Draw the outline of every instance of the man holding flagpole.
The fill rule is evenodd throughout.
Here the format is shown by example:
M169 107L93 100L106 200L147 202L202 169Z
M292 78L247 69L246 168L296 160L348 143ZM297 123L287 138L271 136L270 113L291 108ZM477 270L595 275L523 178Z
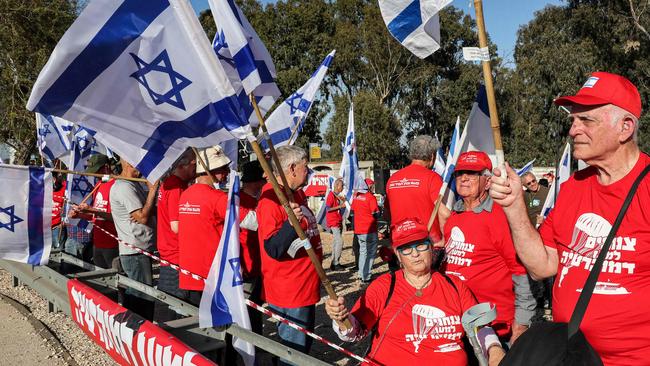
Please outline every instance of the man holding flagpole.
M290 189L293 194L293 201L290 205L309 240L301 241L289 221L287 214L269 182L263 188L256 212L259 224L258 232L262 262L263 294L271 309L282 316L287 318L310 331L314 329L315 319L315 305L320 299L320 283L318 275L305 249L312 246L319 260L322 261L322 246L317 222L315 217L307 205L306 197L302 188L307 184L308 178L307 155L304 149L290 145L280 147L276 150L281 167L274 166L274 173L279 177L280 168L284 172ZM278 333L283 344L305 353L309 353L312 342L311 338L283 323L278 323ZM286 361L280 360L279 365L288 365Z
M489 193L503 208L510 226L517 254L534 279L546 278L557 274L553 290L553 321L568 322L591 268L633 183L646 166L650 164L650 157L638 149L637 137L642 107L639 91L629 80L619 75L603 72L594 72L576 95L561 97L554 103L569 107L571 126L569 134L573 141L575 157L586 162L590 167L577 172L563 184L555 206L537 231L528 219L520 179L509 166L495 171ZM650 219L647 214L647 208L650 203L650 180L646 177L641 183L616 233L580 327L586 338L607 366L647 364L647 355L650 349L650 315L647 310L650 281Z

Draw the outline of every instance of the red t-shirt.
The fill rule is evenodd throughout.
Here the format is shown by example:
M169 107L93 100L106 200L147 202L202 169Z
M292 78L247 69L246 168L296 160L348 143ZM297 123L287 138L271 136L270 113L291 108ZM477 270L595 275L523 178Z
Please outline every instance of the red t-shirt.
M53 191L52 219L52 223L51 226L54 227L61 223L61 217L64 200L65 193L66 189L66 182L64 181L61 188L57 191Z
M157 247L161 258L175 264L179 263L178 253L179 253L178 235L171 230L170 221L179 221L179 200L182 192L187 188L187 184L175 175L171 175L164 180L160 186L158 193L157 212Z
M224 224L227 195L223 192L205 184L194 184L185 190L181 195L179 201L179 231L178 235L179 245L179 263L180 267L200 276L207 278L214 257L218 247ZM204 282L200 280L195 280L191 276L180 273L179 278L179 285L181 289L202 291L204 287Z
M336 210L332 211L326 211L326 221L328 227L341 227L342 223L342 216L340 210ZM336 197L334 193L330 191L327 196L325 204L327 210L333 207L340 206L340 201Z
M441 273L433 272L430 284L422 290L422 297L415 296L416 289L408 284L401 269L395 273L395 287L387 307L384 308L390 285L390 274L384 274L371 283L352 309L352 313L367 329L371 329L378 320L378 326L368 356L382 365L409 366L424 364L430 365L463 366L467 365L467 358L463 344L464 331L461 322L462 314L477 302L467 287L458 278L450 277L456 287L455 289Z
M479 213L471 211L457 212L453 211L444 228L444 236L446 240L446 260L445 269L447 274L454 275L463 280L475 295L479 302L491 302L496 305L497 317L493 323L493 327L499 336L504 337L508 335L514 319L515 309L514 305L515 301L514 286L511 275L523 275L527 272L517 258L507 220L501 206L493 202L491 212L484 210Z
M259 225L258 232L262 267L263 289L263 295L266 301L273 305L290 308L301 307L316 304L320 299L320 282L316 271L305 249L299 249L293 259L286 253L279 259L271 258L264 248L264 241L276 234L288 218L287 214L276 196L270 183L268 183L263 187L256 211ZM295 202L302 206L305 217L302 221L301 225L310 239L311 244L319 258L322 262L322 247L317 222L311 210L307 207L305 194L301 189L293 193Z
M580 327L588 340L601 357L605 365L647 365L650 350L650 314L647 310L650 299L650 195L650 177L646 177L639 187L619 228L610 248ZM557 250L559 261L553 292L553 316L555 321L568 322L592 265L610 230L612 225L633 182L650 161L648 155L642 154L632 171L615 183L605 186L598 182L595 168L590 167L576 173L562 185L555 206L540 228L540 234L545 245Z
M363 193L356 193L352 202L351 209L354 213L354 234L365 234L377 232L377 219L372 215L380 211L377 202L377 201L373 194L369 192Z
M261 273L261 265L259 241L257 231L248 230L240 227L240 236L239 234L241 248L240 257L242 260L242 270L244 278L253 278L259 276ZM239 215L240 221L241 223L250 211L255 211L257 204L257 199L254 197L242 191L240 193L240 204Z
M117 234L115 226L113 222L102 219L100 216L96 215L93 221L94 226L101 228L111 233L114 236L111 236L99 229L93 228L93 245L98 248L118 248L118 242L115 238ZM110 192L111 188L115 182L115 179L111 179L106 183L98 182L99 187L93 195L93 203L92 207L97 210L102 212L111 213L110 198Z
M442 180L439 175L427 168L416 164L411 164L392 175L387 182L385 207L388 208L391 219L391 223L395 224L407 218L418 218L422 224L427 225L439 194L440 189L442 185ZM431 230L431 233L437 241L441 236L437 217Z

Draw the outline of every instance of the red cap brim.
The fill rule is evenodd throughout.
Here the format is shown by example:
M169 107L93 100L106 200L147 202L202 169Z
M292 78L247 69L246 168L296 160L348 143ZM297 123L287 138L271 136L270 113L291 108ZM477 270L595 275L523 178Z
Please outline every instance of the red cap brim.
M586 95L577 95L573 96L566 96L560 97L554 100L554 104L564 106L571 105L584 105L589 106L604 105L612 103L605 100L594 96Z

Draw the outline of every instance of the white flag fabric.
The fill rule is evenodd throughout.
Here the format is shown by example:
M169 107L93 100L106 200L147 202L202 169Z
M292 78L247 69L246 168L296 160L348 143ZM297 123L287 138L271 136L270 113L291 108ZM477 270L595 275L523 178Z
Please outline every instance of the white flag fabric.
M48 263L52 240L51 228L52 212L52 197L53 185L51 172L45 170L45 168L0 164L0 186L4 187L5 194L0 195L0 258L35 265L44 265Z
M516 172L520 177L524 175L526 173L532 170L533 166L533 162L534 163L536 159L534 159L524 165L523 167L517 170L516 171Z
M541 212L543 217L546 217L551 211L554 206L556 196L559 192L562 184L570 178L571 173L570 169L571 155L571 150L570 143L567 143L564 150L558 166L558 173L556 178L551 184L549 188L549 193L548 193Z
M245 138L251 135L250 126L242 114L236 94L189 3L185 0L93 0L84 10L60 40L34 86L26 108L41 113L75 121L97 132L95 137L132 164L151 182L160 178L189 146L201 148L216 145L221 141L232 137Z
M442 202L450 209L452 208L455 201L455 191L454 187L455 182L452 181L453 174L455 170L455 166L459 156L464 151L462 150L467 136L469 121L466 124L461 135L460 130L460 117L457 117L450 144L450 146L444 171L442 175L443 182L439 194L443 196Z
M249 94L253 93L263 117L281 94L275 82L276 76L275 66L267 49L234 0L208 0L217 29L212 45L217 55L219 60L239 98L240 104L249 121L254 128L260 123L249 99Z
M479 88L475 102L474 102L466 125L467 135L462 147L461 152L472 151L483 151L490 157L493 167L497 166L496 150L491 127L486 90L483 84Z
M274 146L292 145L296 140L300 132L314 100L314 98L327 72L328 68L332 61L336 51L332 50L325 58L321 64L308 81L273 111L266 121L266 125ZM265 141L260 143L264 148L268 148Z
M199 313L199 324L201 328L207 328L235 323L240 327L250 330L251 326L244 298L242 273L240 256L239 227L239 192L240 188L239 177L236 172L232 171L229 178L230 184L225 222L219 245L211 266L201 299ZM243 358L245 365L252 366L255 360L255 353L254 346L233 336L233 346Z
M452 2L451 0L379 0L379 5L383 19L391 35L410 51L418 57L423 59L430 55L440 48L440 27L438 13L442 8Z
M322 199L320 207L318 213L317 212L316 217L317 223L322 226L320 227L327 228L326 216L327 212L326 201L329 194L333 189L334 182L337 180L332 175L327 175L327 188L325 193Z
M346 205L345 216L350 209L354 197L353 195L354 191L363 191L368 189L359 168L358 161L357 149L354 122L354 112L353 105L351 102L349 113L349 117L345 141L343 145L343 155L339 175L341 176L344 183L343 194L346 199L345 205Z
M37 138L37 143L40 154L52 162L68 152L71 148L71 136L73 127L72 123L57 117L35 113L36 118Z
M443 156L443 152L442 148L438 148L436 152L436 157L433 169L436 173L442 177L444 173L445 167L445 161Z

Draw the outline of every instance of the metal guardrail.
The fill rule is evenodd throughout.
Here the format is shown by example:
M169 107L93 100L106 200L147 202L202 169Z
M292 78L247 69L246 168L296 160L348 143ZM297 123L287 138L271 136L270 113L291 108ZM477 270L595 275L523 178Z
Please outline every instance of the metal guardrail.
M72 277L94 285L115 290L119 288L132 288L148 295L157 300L165 303L178 313L188 317L159 324L157 325L200 352L215 350L224 347L225 332L246 341L265 351L289 361L299 366L307 366L316 365L323 366L329 364L311 356L300 352L273 340L233 324L223 329L211 328L203 329L198 327L198 308L154 288L119 274L113 269L105 269L98 267L62 252L53 252L50 257L50 262L69 263L85 270L79 273L64 275L47 266L36 266L4 260L0 260L0 266L12 274L14 287L21 283L33 289L48 301L50 312L60 311L70 316L70 307L67 289L67 283Z

